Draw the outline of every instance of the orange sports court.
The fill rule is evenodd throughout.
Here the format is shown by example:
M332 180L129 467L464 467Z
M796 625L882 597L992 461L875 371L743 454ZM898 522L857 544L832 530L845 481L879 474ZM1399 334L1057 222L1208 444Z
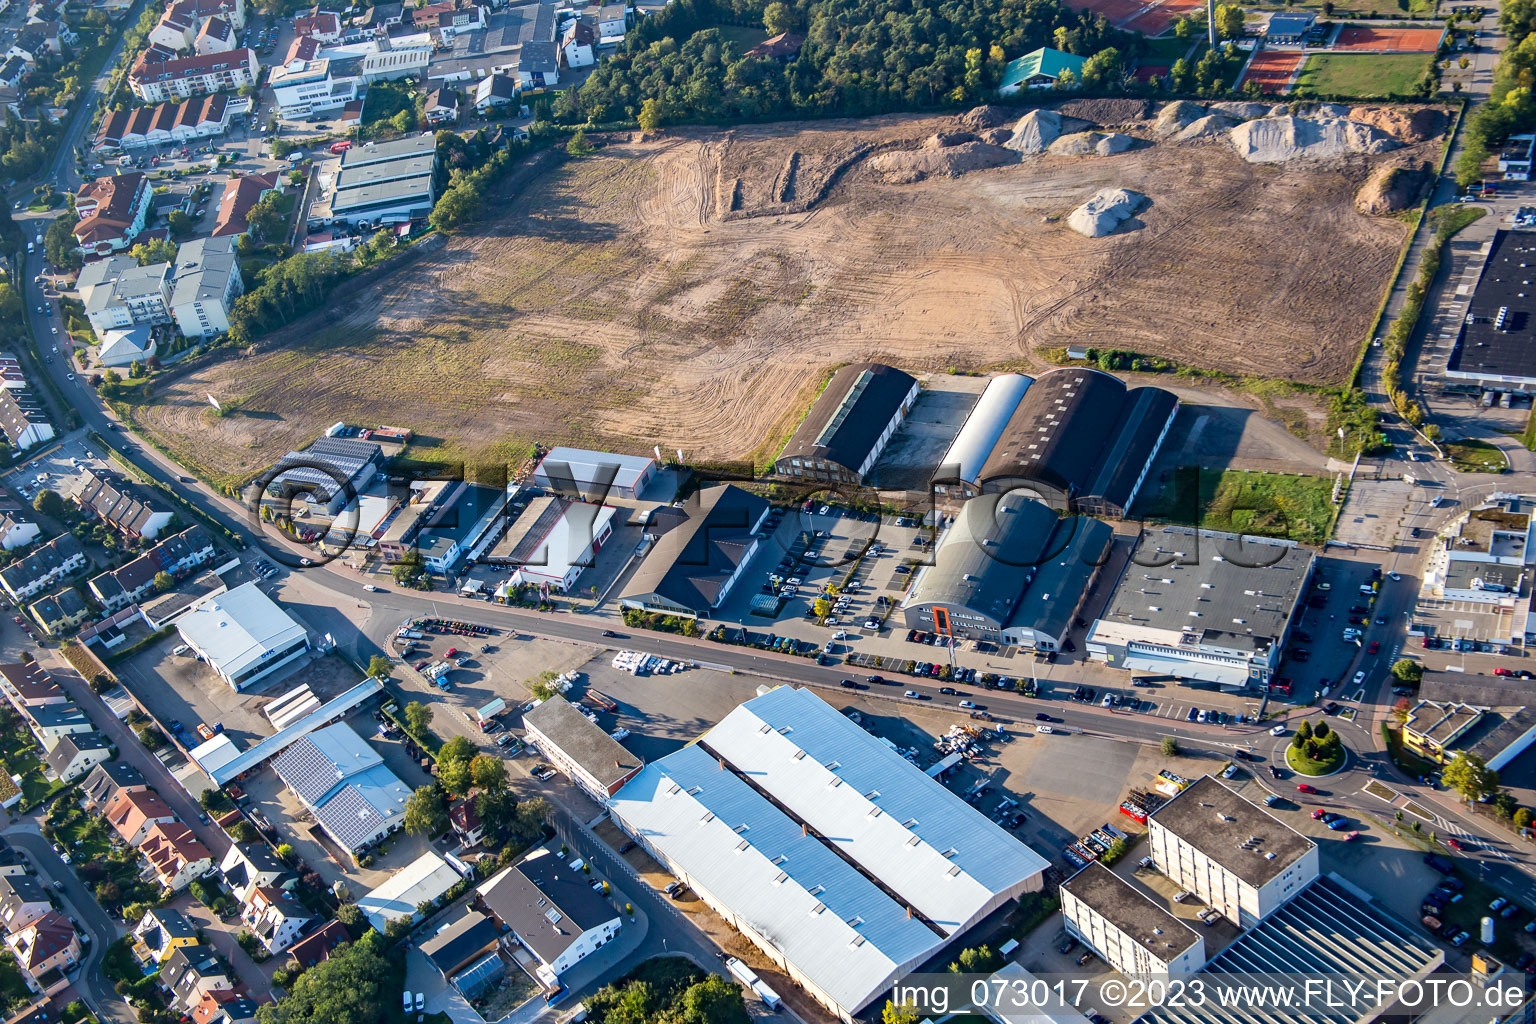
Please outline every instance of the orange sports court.
M1305 58L1304 53L1272 50L1264 50L1254 55L1239 85L1256 81L1261 91L1267 93L1283 93L1288 91L1290 82Z
M1332 49L1336 51L1347 51L1433 53L1437 51L1444 33L1443 27L1382 27L1346 26L1340 30Z

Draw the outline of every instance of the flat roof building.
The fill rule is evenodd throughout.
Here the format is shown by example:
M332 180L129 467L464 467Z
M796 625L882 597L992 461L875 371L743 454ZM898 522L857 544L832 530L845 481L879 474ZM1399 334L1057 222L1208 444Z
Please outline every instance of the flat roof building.
M517 582L549 587L560 593L569 592L585 569L593 565L596 554L612 534L615 509L611 506L569 501L555 496L543 496L533 500L507 534L507 554L487 560L517 566L512 579Z
M876 363L859 363L841 367L832 376L774 463L774 474L797 482L861 484L918 396L920 388L917 379L890 366Z
M381 933L386 932L389 922L398 919L420 920L418 906L439 899L460 881L460 875L437 853L429 851L398 871L383 883L357 900L357 904L374 928Z
M1440 702L1421 699L1409 712L1402 724L1401 734L1403 745L1414 753L1440 763L1448 762L1454 753L1450 750L1471 733L1484 716L1484 709L1460 702Z
M634 572L620 597L621 607L698 618L721 606L762 541L757 532L770 509L767 501L730 484L701 489L688 499L681 511L688 517L655 540L640 567Z
M601 503L611 497L630 499L638 498L659 470L655 458L594 451L558 446L548 451L534 472L534 485L565 497Z
M1290 541L1172 527L1142 534L1101 617L1093 623L1084 641L1088 656L1118 668L1217 683L1231 689L1266 686L1279 662L1286 637L1304 594L1316 556Z
M781 686L737 707L698 741L648 766L614 796L609 808L616 823L833 1013L846 1021L1009 899L1040 888L1047 862L808 690Z
M1202 776L1149 816L1148 823L1151 854L1159 871L1240 927L1247 928L1271 914L1319 875L1318 845L1210 776Z
M1524 391L1536 388L1536 293L1525 283L1529 275L1527 265L1536 261L1536 233L1499 229L1495 233L1462 322L1458 326L1447 363L1446 378L1488 390Z
M1043 373L1025 390L976 475L980 490L994 492L1019 491L1059 510L1124 517L1135 500L1177 412L1178 402L1173 394L1155 386L1130 389L1118 377L1090 368L1065 368Z
M547 989L556 988L563 973L619 935L623 917L611 902L591 889L591 878L550 850L540 849L516 865L506 868L479 888L484 905L539 962L534 972Z
M626 749L563 697L556 694L523 714L523 721L528 741L537 747L551 763L600 804L604 804L643 768L643 760Z
M1109 966L1132 978L1190 974L1202 967L1206 958L1203 937L1102 864L1093 861L1061 885L1061 903L1068 934L1083 941Z
M1047 505L1019 494L984 494L966 501L936 547L932 564L918 569L901 607L906 626L963 638L981 639L1050 651L1060 649L1111 543L1113 532L1108 523L1085 517L1063 517Z
M267 474L265 490L268 496L290 499L301 494L333 516L357 500L362 491L383 471L385 462L381 446L375 443L352 438L322 437L303 450L289 452Z
M251 581L226 592L203 598L177 620L176 627L182 639L234 690L243 690L303 656L310 646L306 630Z

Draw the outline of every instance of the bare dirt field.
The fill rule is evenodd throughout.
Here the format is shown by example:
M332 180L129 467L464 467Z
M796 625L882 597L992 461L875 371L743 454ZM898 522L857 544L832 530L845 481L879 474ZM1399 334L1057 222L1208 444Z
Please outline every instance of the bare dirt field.
M600 154L513 183L489 206L486 225L412 261L402 272L341 290L328 307L257 345L158 380L155 403L135 411L138 424L197 468L219 476L249 474L339 420L409 426L456 457L515 458L529 442L600 444L620 450L682 449L689 459L758 458L776 452L832 366L872 358L917 371L1044 366L1040 351L1077 343L1142 351L1209 368L1322 383L1345 377L1408 228L1396 218L1362 216L1351 203L1375 159L1269 165L1246 164L1223 140L1150 145L1113 156L1018 156L997 146L1007 127L967 134L957 117L897 117L670 133L653 140L614 139ZM1065 227L1066 214L1106 185L1144 192L1152 203L1127 230L1088 239ZM238 412L219 418L207 396L238 403Z

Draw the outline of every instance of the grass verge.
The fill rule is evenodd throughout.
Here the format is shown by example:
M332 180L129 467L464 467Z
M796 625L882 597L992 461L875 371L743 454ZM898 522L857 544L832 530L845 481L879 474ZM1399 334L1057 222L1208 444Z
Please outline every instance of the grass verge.
M1287 764L1291 769L1302 775L1313 777L1330 775L1342 766L1347 756L1344 748L1337 748L1328 758L1316 759L1308 756L1296 747L1287 746L1285 755Z
M1140 515L1217 531L1282 538L1310 544L1321 544L1327 539L1333 520L1332 481L1323 477L1230 470L1212 471L1196 467L1183 467L1175 471L1172 480L1147 508L1139 510Z
M1444 442L1442 446L1453 465L1458 471L1472 473L1489 473L1500 474L1509 470L1508 458L1495 446L1488 442L1476 439L1464 439L1452 442Z
M1315 54L1308 58L1297 78L1294 94L1299 97L1313 95L1370 98L1412 95L1415 91L1415 84L1433 62L1433 54L1341 54Z

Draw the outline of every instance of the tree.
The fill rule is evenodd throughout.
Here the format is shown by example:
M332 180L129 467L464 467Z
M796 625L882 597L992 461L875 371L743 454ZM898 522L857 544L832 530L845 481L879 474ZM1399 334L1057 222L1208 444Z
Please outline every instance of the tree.
M434 785L423 785L415 790L406 803L403 825L406 831L416 834L433 837L445 831L449 826L446 802L441 791Z
M567 142L566 149L569 156L580 158L585 157L594 152L594 147L587 139L583 130L578 129Z
M966 948L959 955L956 961L951 963L947 969L949 973L970 973L991 974L1003 964L1003 958L986 945L978 947Z
M1408 697L1401 697L1395 703L1392 710L1393 717L1400 721L1405 721L1408 717L1411 711L1412 703Z
M487 792L503 792L507 785L507 774L505 766L501 759L488 754L477 755L469 764L473 783L478 788Z
M1160 749L1163 756L1168 757L1178 756L1180 752L1180 745L1174 737L1170 736L1162 737Z
M54 519L61 519L66 514L66 507L60 495L52 489L43 489L38 492L33 501L33 508L41 515Z
M354 934L358 934L366 924L366 919L360 907L355 903L346 903L337 908L336 918Z
M392 664L388 658L380 655L373 655L369 661L367 671L369 676L373 678L384 679L388 678L392 670ZM420 708L425 707L417 702L411 703ZM412 724L412 730L416 732L416 727Z
M1534 815L1531 810L1525 807L1520 807L1513 813L1512 823L1518 829L1525 829L1531 827Z
M661 127L663 119L663 113L660 100L654 97L643 100L637 119L642 132L653 133ZM777 4L772 6L782 6Z
M780 0L776 0L764 7L763 20L764 28L770 36L778 35L790 31L793 26L793 15L788 5Z
M545 823L552 809L550 804L544 797L536 797L517 804L517 816L515 833L518 838L530 840L542 834Z
M1094 54L1086 60L1081 69L1081 81L1087 88L1112 88L1117 86L1123 81L1125 74L1124 63L1117 48L1109 47Z
M485 834L498 840L504 840L516 827L517 801L504 789L497 792L482 791L475 798L475 809L481 821Z
M0 283L0 320L18 324L22 315L24 306L21 296L13 286L8 283Z
M192 217L182 210L178 209L172 211L168 217L168 227L171 234L177 238L183 238L190 237L196 229L196 223Z
M174 261L178 250L177 244L167 239L152 239L132 247L130 254L141 267L159 263Z
M1477 755L1464 752L1455 755L1451 762L1443 768L1442 781L1469 802L1474 802L1496 793L1499 785L1498 772L1487 767L1483 759Z
M237 842L257 842L261 838L255 829L248 821L242 820L235 823L230 830L230 834Z
M433 711L430 707L415 701L411 701L404 707L403 714L406 724L411 733L419 738L426 736L433 719ZM370 673L373 666L370 662Z
M1304 720L1298 728L1296 734L1304 740L1309 739L1313 736L1313 729L1309 721Z
M441 746L438 754L439 764L445 761L461 761L467 763L471 761L476 754L476 750L473 744L463 736L455 736Z
M138 736L141 742L148 750L153 751L160 749L166 742L164 735L155 726L145 726L138 731Z
M162 593L168 592L175 587L176 582L174 577L169 573L162 570L156 573L153 580L154 586L157 592Z
M281 193L273 192L261 197L247 215L248 226L263 239L269 241L279 241L286 223L286 216L281 207Z
M882 1024L915 1024L921 1018L914 1003L905 1003L898 1005L888 999L882 1011Z
M819 619L824 618L828 615L831 609L831 603L825 596L814 599L812 611L814 615Z
M76 247L77 243L73 231L79 219L71 210L51 221L44 235L44 251L49 261L54 267L62 269L78 269L82 264L83 260Z
M404 553L392 568L392 575L396 585L416 589L427 589L426 585L427 571L424 560L418 551L411 549ZM248 296L242 296L238 303Z
M1411 659L1403 658L1395 662L1391 668L1391 675L1400 682L1411 685L1421 682L1424 671L1422 664Z
M387 999L398 999L399 976L385 958L386 939L371 931L306 971L295 982L287 997L276 1003L263 1004L258 1011L259 1024L374 1024L385 1017Z
M1244 11L1242 7L1236 4L1224 4L1217 7L1215 13L1215 21L1218 39L1241 39L1244 34Z
M437 764L437 777L440 784L450 796L461 797L468 793L473 784L471 759L446 759L440 758Z
M1311 733L1316 739L1321 740L1328 736L1331 730L1326 720L1320 720L1315 728Z

